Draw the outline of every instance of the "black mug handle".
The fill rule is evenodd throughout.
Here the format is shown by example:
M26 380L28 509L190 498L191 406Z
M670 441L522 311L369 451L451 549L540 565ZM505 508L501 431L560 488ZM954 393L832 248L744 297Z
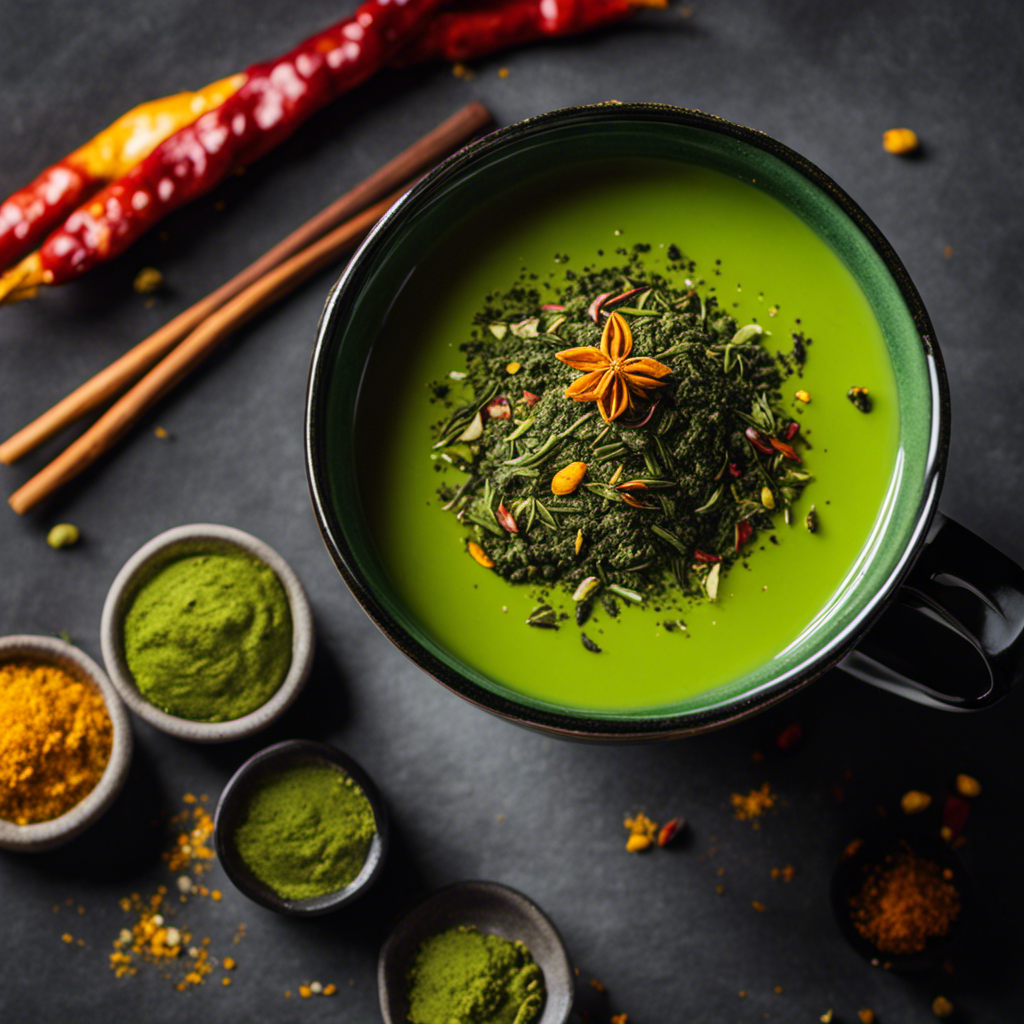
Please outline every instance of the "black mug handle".
M897 596L853 652L840 663L840 668L858 679L928 705L955 710L973 710L989 706L1005 696L1024 672L1024 569L956 522L937 512L929 530L924 547Z

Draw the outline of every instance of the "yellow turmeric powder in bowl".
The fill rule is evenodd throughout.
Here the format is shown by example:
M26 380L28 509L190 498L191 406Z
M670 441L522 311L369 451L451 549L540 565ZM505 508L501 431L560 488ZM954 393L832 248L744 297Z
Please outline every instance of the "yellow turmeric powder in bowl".
M94 683L55 663L20 658L0 663L0 806L0 818L21 826L58 818L84 799L97 786L110 758L113 741L113 727L103 695Z

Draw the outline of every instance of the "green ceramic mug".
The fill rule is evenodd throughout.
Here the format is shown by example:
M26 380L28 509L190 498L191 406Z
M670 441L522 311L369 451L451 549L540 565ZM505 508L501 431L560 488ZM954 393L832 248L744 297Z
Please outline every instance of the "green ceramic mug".
M1024 570L937 510L949 439L949 398L943 364L926 311L902 263L864 212L825 174L796 153L763 134L702 113L663 105L614 103L555 111L490 134L447 159L388 212L358 251L327 299L313 355L306 408L307 469L314 508L326 545L345 580L372 619L398 647L435 678L471 702L518 723L560 735L596 739L647 739L687 735L743 718L791 694L837 664L856 677L930 705L963 710L985 707L1007 693L1024 666ZM797 215L838 255L868 298L883 331L896 381L900 417L897 468L877 525L840 594L787 652L730 684L665 709L615 714L555 709L515 695L450 654L416 624L377 562L360 500L354 431L359 384L381 323L414 266L451 221L522 178L538 162L584 162L615 151L700 165L750 180Z

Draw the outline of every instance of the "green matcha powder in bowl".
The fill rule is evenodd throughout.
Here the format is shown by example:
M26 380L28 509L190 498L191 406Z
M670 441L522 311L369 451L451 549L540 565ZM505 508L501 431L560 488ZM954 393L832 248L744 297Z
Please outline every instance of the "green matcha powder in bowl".
M302 585L282 557L256 537L230 527L199 524L172 529L150 541L129 560L114 581L104 607L101 631L103 654L110 677L131 709L159 729L186 739L215 743L248 735L268 725L292 703L308 676L314 648L312 615Z
M219 860L236 888L256 902L280 913L303 916L326 913L354 900L372 884L382 869L389 835L385 806L370 776L352 758L330 745L303 740L292 740L276 744L257 753L236 772L223 791L216 812L214 840Z

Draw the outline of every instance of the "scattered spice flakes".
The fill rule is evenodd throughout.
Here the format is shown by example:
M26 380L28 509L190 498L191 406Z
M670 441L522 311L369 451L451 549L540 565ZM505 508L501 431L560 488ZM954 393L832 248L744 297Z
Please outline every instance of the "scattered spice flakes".
M904 156L917 152L920 148L920 142L916 132L909 128L892 128L884 132L882 142L884 150L890 154Z
M946 245L943 250L943 254L944 258L949 259L953 256L954 251L952 246Z
M475 76L475 72L464 64L460 63L456 63L452 65L452 73L454 77L467 81L472 80Z
M189 927L172 923L167 919L192 898L208 896L215 899L221 894L195 882L190 875L179 874L172 891L178 896L177 904L170 901L169 886L159 885L149 897L136 892L119 900L122 911L134 918L130 927L123 927L112 944L113 950L108 957L110 969L119 978L135 975L143 964L153 965L180 991L202 984L218 963L210 949L211 939L207 937L197 940ZM216 857L211 846L213 821L205 805L208 796L197 797L189 793L183 797L184 808L169 821L176 834L170 848L161 855L168 869L172 874L187 871L198 880ZM227 970L235 969L235 960L227 956L220 965ZM233 937L235 944L245 935L245 925L239 925Z
M735 819L742 821L756 819L775 806L778 798L771 788L770 783L765 781L760 788L750 790L748 794L733 793L730 797L730 802L733 808Z
M910 790L903 795L900 802L904 814L910 815L920 813L930 806L932 799L930 795L922 791Z
M833 1010L829 1008L825 1013L821 1015L820 1020L823 1024L831 1024L833 1017Z
M169 432L163 426L158 426L154 428L154 435L157 439L166 440L170 438Z
M601 993L605 992L606 988L604 984L596 978L592 978L589 983L592 988L594 988L597 992Z
M760 913L764 913L767 909L764 903L758 900L753 900L751 905L754 910Z
M786 864L783 868L775 867L771 868L770 877L774 880L781 880L787 883L791 882L795 874L795 869L792 864Z
M951 1002L945 997L940 995L933 1000L932 1007L932 1011L935 1016L941 1019L950 1017L954 1013L954 1008Z
M508 67L503 67L498 70L497 74L500 79L504 79L508 77L510 73Z
M630 834L626 844L626 850L631 853L644 851L650 848L655 842L659 828L658 824L641 811L631 817L627 816L624 820L624 826Z
M613 1015L610 1020L610 1024L627 1024L628 1020L628 1015L624 1013L616 1015Z
M803 388L795 392L795 398L802 403L807 404L811 403L811 397L809 392Z
M860 386L853 386L848 390L847 395L850 402L862 413L867 413L871 411L872 405L868 389Z
M869 1008L865 1008L858 1010L858 1017L862 1024L875 1024L876 1017L873 1010Z
M792 751L800 744L803 734L802 726L797 721L789 725L780 732L776 737L776 745L780 751L787 753Z
M965 774L957 774L955 782L957 791L964 797L973 798L979 796L981 792L981 786L977 779Z
M136 293L141 294L148 294L157 291L162 285L164 279L162 273L158 269L151 267L144 267L138 272L133 281L133 288Z

